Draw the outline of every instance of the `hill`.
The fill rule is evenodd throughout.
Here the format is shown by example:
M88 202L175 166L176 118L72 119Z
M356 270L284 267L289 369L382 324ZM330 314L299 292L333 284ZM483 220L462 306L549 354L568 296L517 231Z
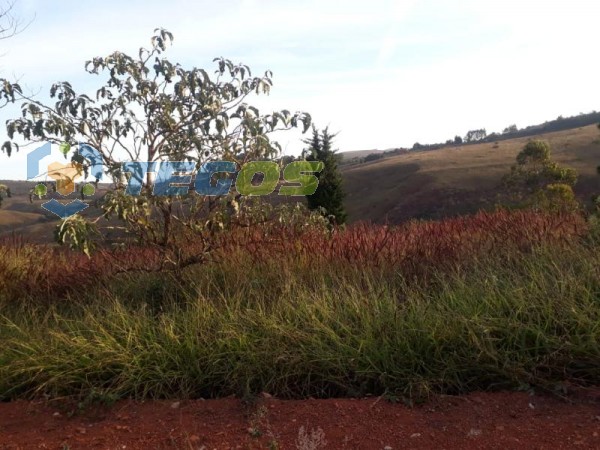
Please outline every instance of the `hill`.
M29 202L29 191L38 183L25 181L9 181L0 181L0 183L8 186L12 194L12 198L5 198L0 209L0 237L6 237L14 233L22 235L32 242L41 243L54 242L54 228L58 221L57 217L41 207L42 201L35 198L33 202ZM100 184L95 195L84 200L91 206L80 214L85 216L96 217L100 216L100 210L94 207L94 202L107 192L108 186ZM49 194L48 199L53 198L62 199L56 194ZM70 200L75 198L71 195Z
M347 193L347 209L351 221L362 220L397 223L413 218L432 219L474 212L481 208L494 208L502 176L508 172L518 153L530 139L546 139L551 145L553 158L562 165L574 168L579 172L580 177L575 189L576 195L585 202L595 193L600 193L600 178L595 171L600 162L600 134L595 125L585 127L500 141L448 147L436 150L412 152L384 158L373 162L342 168L345 189Z
M384 153L384 150L379 150L373 149L375 150L360 150L340 152L336 154L341 158L342 163L343 162L364 158L371 154L375 154L379 155Z
M24 237L29 241L35 243L54 243L54 230L59 221L58 217L42 208L42 203L54 198L64 204L76 198L74 195L64 198L55 193L49 193L47 198L40 200L36 198L31 203L29 199L29 192L38 182L0 180L0 184L4 184L8 186L12 194L11 198L5 198L0 209L0 239L10 237L13 233ZM90 206L79 214L85 217L94 218L101 216L103 212L98 205L98 201L109 191L110 184L100 184L92 197L87 197L83 200ZM99 225L103 229L103 235L110 241L115 242L120 240L126 236L121 229L123 223L114 217L107 221L101 218ZM295 202L297 198L272 195L268 198L271 203L275 205L284 203Z
M350 221L366 220L376 222L399 223L413 218L422 219L432 219L474 212L494 207L502 176L508 172L517 154L529 139L547 139L552 146L554 159L561 164L578 170L580 177L575 189L578 198L587 202L594 193L600 193L600 177L596 173L596 168L600 163L600 133L594 125L580 128L494 142L489 142L424 151L412 151L406 154L387 154L385 158L357 165L341 166L347 198L346 202ZM33 242L52 242L57 218L40 207L41 201L29 202L28 195L33 183L21 181L4 181L13 191L13 197L4 200L0 213L0 237L10 235L14 232L25 236ZM100 211L93 207L93 198L90 208L81 214L97 216ZM101 186L94 198L99 198L106 190L108 186ZM345 152L351 155L363 152Z

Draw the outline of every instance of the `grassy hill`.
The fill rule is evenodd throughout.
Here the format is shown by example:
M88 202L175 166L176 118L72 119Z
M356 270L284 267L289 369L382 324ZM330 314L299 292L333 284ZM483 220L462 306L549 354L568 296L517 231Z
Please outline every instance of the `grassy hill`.
M600 134L595 125L585 127L495 142L459 146L387 157L378 161L342 168L345 189L347 193L347 207L350 220L370 220L376 222L398 223L411 218L436 218L474 212L482 208L492 208L495 204L502 176L509 172L517 154L530 139L545 139L552 145L552 157L562 165L574 168L579 172L580 177L575 189L578 198L586 201L595 193L600 193L600 177L596 173L596 168L600 163Z
M371 154L380 154L384 153L384 150L379 150L375 149L373 150L360 150L340 152L338 154L343 162L349 161L351 160L363 158Z
M54 243L54 230L59 221L58 217L43 209L41 204L55 197L59 202L66 203L77 197L73 194L66 199L55 193L49 193L47 198L40 200L36 198L30 203L29 198L29 192L38 183L25 181L9 181L0 181L0 183L8 186L12 194L12 198L5 198L0 209L0 239L12 236L14 234L22 236L32 243ZM84 201L90 206L79 214L85 217L96 218L102 214L102 210L97 205L96 200L100 200L110 187L110 184L99 184L94 197L86 197ZM119 240L125 237L124 233L116 229L107 230L103 229L103 235L109 240ZM293 197L286 197L274 195L268 198L274 205L298 201ZM101 219L99 223L100 228L123 226L117 218L113 217L108 221Z
M595 193L600 193L600 177L596 173L596 166L600 165L600 133L594 125L581 128L495 142L490 142L389 156L379 160L341 168L347 193L347 204L350 221L367 220L377 222L397 223L413 218L438 218L473 212L483 208L494 208L502 176L508 172L517 154L529 139L539 138L548 140L552 146L554 159L561 164L578 170L580 178L575 190L580 199L587 200ZM24 235L33 242L51 242L57 219L51 214L42 209L40 201L29 202L28 193L34 183L19 181L6 181L13 193L13 198L5 199L0 212L0 237L15 233ZM100 212L92 206L82 213L97 216ZM101 186L95 198L99 197L107 188Z
M38 183L23 181L0 181L11 189L12 198L5 198L0 209L0 237L6 237L14 233L22 235L32 242L41 243L53 242L54 227L58 222L58 218L41 207L42 201L36 199L32 202L29 201L29 191ZM85 201L91 206L81 214L97 217L101 211L93 206L94 201L106 193L108 185L100 185L95 195ZM51 194L46 200L53 198L63 201L57 194ZM70 199L74 199L73 194Z

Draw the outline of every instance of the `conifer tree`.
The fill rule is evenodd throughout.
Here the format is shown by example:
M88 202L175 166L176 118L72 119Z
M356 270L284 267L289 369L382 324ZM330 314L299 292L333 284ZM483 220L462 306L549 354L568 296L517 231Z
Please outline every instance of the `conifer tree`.
M331 217L333 223L340 225L345 223L347 216L343 202L345 195L342 186L342 178L338 168L338 160L336 152L332 149L332 145L335 134L330 134L327 127L320 133L313 125L313 133L312 138L302 141L309 146L304 151L304 156L307 161L320 161L324 163L324 169L317 175L319 179L319 184L315 193L307 197L308 205L311 210L323 208L328 216Z

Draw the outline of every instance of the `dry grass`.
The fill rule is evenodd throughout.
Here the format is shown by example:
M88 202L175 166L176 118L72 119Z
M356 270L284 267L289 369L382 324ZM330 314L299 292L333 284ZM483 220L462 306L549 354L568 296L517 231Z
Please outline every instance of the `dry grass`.
M598 139L598 130L595 125L581 128L504 141L455 147L390 157L373 163L348 168L344 170L345 188L348 192L347 207L351 220L369 220L380 222L398 223L409 218L438 218L474 212L481 208L494 207L502 176L508 172L518 153L530 139L545 139L551 144L554 159L562 165L574 168L580 173L580 179L575 189L578 198L587 201L592 194L600 192L600 178L596 173L596 168L600 163L600 145L594 142Z

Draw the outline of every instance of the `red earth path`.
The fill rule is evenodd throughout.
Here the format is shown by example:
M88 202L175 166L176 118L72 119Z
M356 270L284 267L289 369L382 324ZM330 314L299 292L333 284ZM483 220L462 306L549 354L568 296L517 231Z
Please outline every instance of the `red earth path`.
M363 399L279 400L264 394L251 406L237 399L133 402L121 401L109 407L94 406L75 413L63 404L19 401L0 403L0 449L145 449L298 449L315 450L320 448L341 449L600 449L600 390L574 396L565 401L555 397L514 392L498 393L475 393L463 396L442 396L412 408L377 397Z

